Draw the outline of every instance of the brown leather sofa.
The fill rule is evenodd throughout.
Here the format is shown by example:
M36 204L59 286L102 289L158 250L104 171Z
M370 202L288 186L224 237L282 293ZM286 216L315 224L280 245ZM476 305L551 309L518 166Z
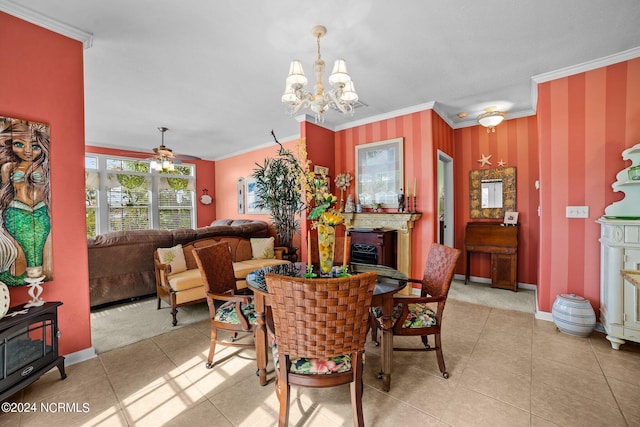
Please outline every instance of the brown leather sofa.
M88 251L90 306L94 308L108 304L156 294L156 282L154 266L154 251L160 247L170 247L191 242L195 240L218 236L259 237L267 237L273 235L273 230L265 221L237 219L221 219L213 222L210 226L193 229L159 230L138 230L107 233L88 239Z

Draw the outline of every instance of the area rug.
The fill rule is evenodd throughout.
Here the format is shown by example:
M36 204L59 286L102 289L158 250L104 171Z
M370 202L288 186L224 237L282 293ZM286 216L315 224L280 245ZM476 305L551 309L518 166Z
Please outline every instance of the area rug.
M177 318L179 323L174 327L172 323L171 309L166 303L162 303L161 309L157 310L157 298L153 298L140 300L106 308L91 313L92 344L98 354L177 329L188 325L207 320L209 314L206 302L191 305L179 308Z
M470 303L509 310L519 311L534 314L536 309L535 298L535 291L533 290L519 288L517 292L496 288L491 288L489 283L468 282L467 286L462 280L453 280L448 296L449 298Z

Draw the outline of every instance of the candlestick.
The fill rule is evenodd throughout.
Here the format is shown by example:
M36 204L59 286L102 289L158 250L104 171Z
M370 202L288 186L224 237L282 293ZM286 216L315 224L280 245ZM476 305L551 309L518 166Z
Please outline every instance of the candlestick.
M342 265L343 269L345 269L347 264L347 243L348 231L345 227L344 245L343 250L343 261Z
M311 235L310 231L308 231L307 240L307 266L311 266L312 265L311 256Z
M416 198L414 195L413 200L413 212L417 212Z

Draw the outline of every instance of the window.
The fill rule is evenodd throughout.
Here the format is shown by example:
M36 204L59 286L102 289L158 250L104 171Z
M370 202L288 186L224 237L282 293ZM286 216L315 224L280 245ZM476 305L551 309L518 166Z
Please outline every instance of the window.
M88 154L85 158L85 171L86 183L85 188L87 236L91 237L111 231L122 231L146 229L160 229L193 228L195 223L195 205L194 201L195 169L194 165L176 165L175 172L163 173L150 172L149 161Z

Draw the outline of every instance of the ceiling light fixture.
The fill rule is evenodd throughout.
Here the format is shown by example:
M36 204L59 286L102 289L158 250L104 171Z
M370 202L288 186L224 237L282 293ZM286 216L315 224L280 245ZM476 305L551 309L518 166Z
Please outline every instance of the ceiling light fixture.
M333 88L325 92L322 80L325 62L321 59L320 46L320 40L327 32L326 27L318 25L312 28L312 33L317 40L317 58L314 62L314 71L316 75L316 82L314 86L314 93L307 92L303 89L307 82L300 59L291 62L288 76L286 80L285 92L282 96L282 102L288 105L289 114L293 115L302 108L310 108L315 114L316 122L324 122L324 114L330 107L345 113L353 114L354 106L358 99L353 82L347 71L345 59L336 59L331 75L328 79Z
M506 114L505 112L498 111L493 107L485 108L485 112L480 114L477 118L479 124L487 128L487 132L495 132L495 127L499 125L504 119Z
M162 137L162 141L160 146L153 149L155 156L151 158L150 167L152 171L165 172L175 171L175 156L170 148L166 147L164 144L164 133L169 129L165 127L159 127Z

